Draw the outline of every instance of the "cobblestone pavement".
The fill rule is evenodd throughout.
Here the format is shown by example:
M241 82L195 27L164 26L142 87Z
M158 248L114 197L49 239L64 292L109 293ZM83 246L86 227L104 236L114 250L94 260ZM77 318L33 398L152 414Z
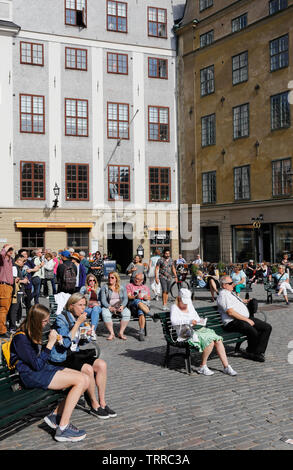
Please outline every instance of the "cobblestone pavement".
M106 340L107 334L102 324L98 331L98 341L101 347L101 357L108 362L107 402L119 415L114 419L100 420L78 409L73 412L72 421L75 425L87 431L87 438L79 443L58 443L52 438L53 433L42 420L36 422L1 441L0 450L30 449L55 450L139 450L235 449L292 450L293 446L280 441L282 437L293 438L293 364L288 363L288 344L293 338L293 303L288 308L282 300L274 301L274 305L266 305L263 286L256 285L253 294L259 301L259 310L264 310L273 328L265 363L256 363L240 357L230 357L230 363L239 374L234 378L221 373L222 367L217 355L209 360L209 367L216 372L211 378L195 374L188 376L185 371L183 358L174 358L171 362L171 369L162 368L165 349L165 342L160 323L148 322L148 335L143 343L137 340L137 322L132 322L126 331L127 342L117 338L111 342ZM199 293L195 306L211 305L209 291ZM158 311L161 307L161 302L152 302L152 309ZM195 355L193 359L193 370L198 363L199 356ZM232 352L231 346L226 352Z

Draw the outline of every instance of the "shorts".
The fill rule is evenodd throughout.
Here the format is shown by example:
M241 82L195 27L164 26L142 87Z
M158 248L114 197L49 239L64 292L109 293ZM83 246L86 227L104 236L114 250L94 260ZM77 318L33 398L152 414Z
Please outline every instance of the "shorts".
M161 277L160 280L161 285L162 289L162 292L167 293L171 292L170 291L171 286L172 282L172 280L168 280L164 278Z
M85 350L83 351L73 352L69 354L68 355L66 360L60 363L55 363L57 362L50 361L52 365L58 366L64 368L68 368L73 369L78 371L82 371L81 370L84 364L86 364L93 365L93 364L97 358L98 357L94 356L90 357L87 351L89 351L90 350Z

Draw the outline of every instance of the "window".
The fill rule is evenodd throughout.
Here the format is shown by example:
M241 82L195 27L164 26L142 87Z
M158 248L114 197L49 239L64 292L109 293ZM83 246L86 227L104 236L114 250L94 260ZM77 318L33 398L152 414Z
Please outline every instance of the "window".
M291 196L291 174L290 176L291 168L291 159L289 158L287 159L277 160L272 162L272 176L273 196Z
M148 106L148 139L151 141L169 142L169 109L170 108L166 107Z
M67 229L67 244L66 246L74 248L76 252L83 251L87 254L88 254L89 250L89 230L87 229L77 229L73 228L75 229Z
M71 136L88 137L88 100L71 99L67 98L65 100L65 136Z
M213 0L199 0L199 6L200 12L205 10L206 9L213 6Z
M121 103L113 103L109 102L111 103L107 103L107 122L108 138L119 139L129 139L129 105Z
M166 202L166 201L170 202L171 198L171 190L170 171L170 167L149 167L149 201L152 202Z
M215 204L216 202L216 171L210 171L212 172L207 172L202 174L202 200L203 204Z
M128 73L128 55L126 54L120 54L107 52L107 72L110 73L119 74L123 74L127 75Z
M168 10L159 8L153 7L148 7L148 35L154 37L158 37L167 38L167 11Z
M244 104L233 108L233 138L236 139L249 136L249 104Z
M288 1L286 0L273 0L269 1L269 11L270 15L271 15L288 7Z
M107 0L107 30L110 31L120 32L127 33L127 3L117 1L113 1Z
M70 48L66 47L65 50L65 68L68 69L87 71L87 51L86 49L82 49Z
M87 0L65 0L65 23L66 25L86 27L87 17Z
M274 130L279 129L286 128L290 127L290 108L288 100L288 92L283 92L285 93L278 94L271 97L271 129Z
M108 165L108 200L121 200L130 201L130 166L114 165Z
M154 78L167 79L168 77L168 59L150 58L149 56L148 61L148 75L150 78Z
M22 232L22 240L21 247L28 250L28 252L37 248L41 248L45 247L45 241L44 230L40 229L23 229Z
M270 57L271 71L273 71L288 67L289 63L289 52L288 54L289 45L288 34L274 40L270 41Z
M216 144L216 125L215 114L205 116L201 118L202 132L202 147L203 147Z
M171 242L170 231L157 230L155 231L151 231L150 234L150 248L151 256L155 255L156 250L160 249L161 255L165 249L169 249L170 253L171 251Z
M68 163L65 167L66 175L66 201L85 201L89 200L89 194L88 190L89 182L89 168L88 164L72 164Z
M43 134L45 133L45 100L44 96L32 95L20 94L20 132L26 133L30 133Z
M248 80L248 53L247 51L232 57L232 81L233 85L235 85L244 82Z
M205 47L213 43L214 41L214 30L212 30L200 35L200 48Z
M241 30L245 28L247 25L247 13L244 14L232 20L232 32L236 32Z
M44 64L44 48L43 44L32 43L26 42L20 42L20 62L21 64L25 64L43 66Z
M214 92L215 91L214 80L214 65L208 67L201 70L200 72L201 92L201 96L205 96Z
M25 199L38 200L45 200L45 163L38 162L34 162L20 161L20 172L21 200Z
M249 165L245 166L239 167L234 168L234 197L236 201L239 200L246 200L250 199L250 169Z

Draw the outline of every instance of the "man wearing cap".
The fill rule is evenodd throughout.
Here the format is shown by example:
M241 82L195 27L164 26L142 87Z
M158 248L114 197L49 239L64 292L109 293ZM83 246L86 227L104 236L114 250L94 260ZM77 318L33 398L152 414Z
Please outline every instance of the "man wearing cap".
M255 299L246 300L242 299L233 292L234 284L230 276L223 276L220 281L221 287L217 302L224 326L222 327L228 332L238 332L244 334L248 339L248 346L246 350L246 357L259 362L265 362L265 353L272 329L271 325L257 318L253 318L257 308Z
M71 259L71 254L69 250L65 250L61 252L62 264L59 264L57 270L58 293L63 292L71 294L75 293L76 284L77 268L73 263ZM66 278L67 272L71 272L72 281L69 287ZM73 283L74 274L75 274L75 278Z

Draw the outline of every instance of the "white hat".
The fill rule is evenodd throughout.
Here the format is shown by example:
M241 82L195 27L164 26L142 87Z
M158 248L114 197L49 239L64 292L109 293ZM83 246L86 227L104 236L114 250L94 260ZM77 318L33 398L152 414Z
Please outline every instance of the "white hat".
M188 289L184 288L181 288L179 292L179 295L181 299L184 304L188 304L190 302L191 298L191 293Z

